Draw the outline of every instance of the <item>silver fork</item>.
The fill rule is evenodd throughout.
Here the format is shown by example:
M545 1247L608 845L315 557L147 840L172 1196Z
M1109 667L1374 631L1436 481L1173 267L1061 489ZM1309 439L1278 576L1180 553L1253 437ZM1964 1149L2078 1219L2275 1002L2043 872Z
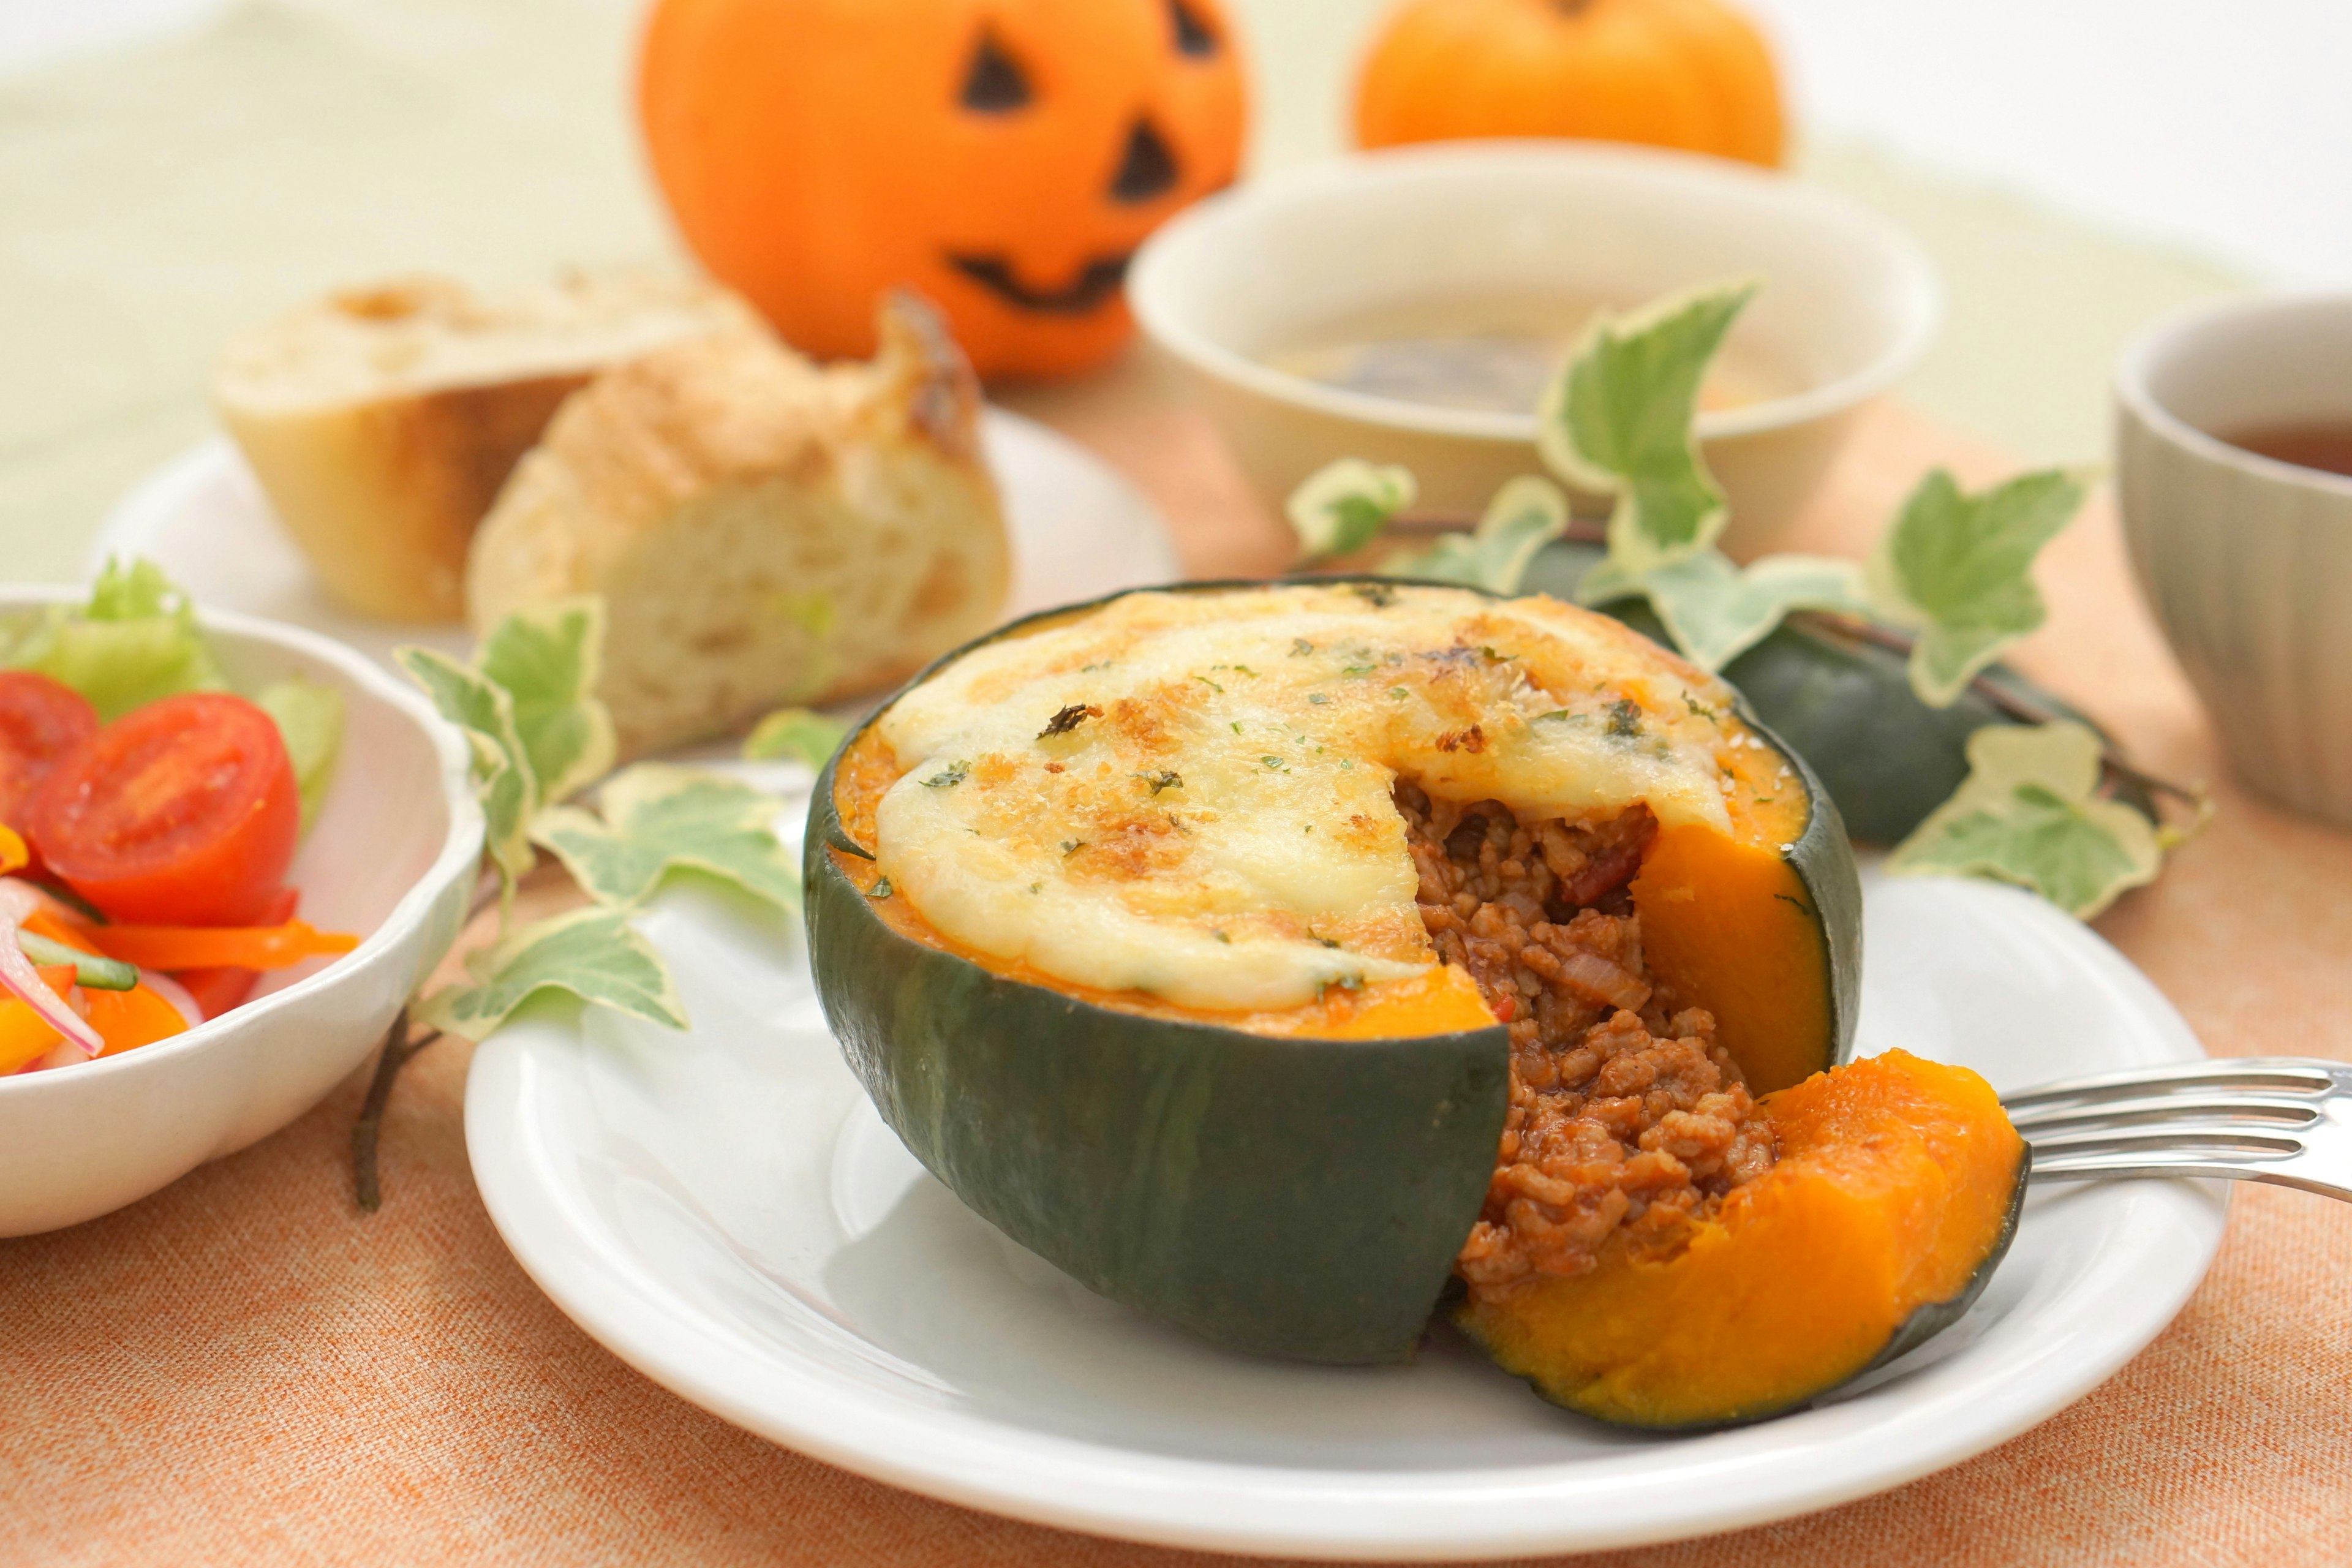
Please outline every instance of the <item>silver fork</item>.
M2031 1180L2037 1183L2147 1176L2192 1176L2262 1182L2291 1186L2352 1201L2352 1065L2315 1058L2260 1058L2200 1061L2064 1080L2003 1098L2004 1108L2032 1147Z

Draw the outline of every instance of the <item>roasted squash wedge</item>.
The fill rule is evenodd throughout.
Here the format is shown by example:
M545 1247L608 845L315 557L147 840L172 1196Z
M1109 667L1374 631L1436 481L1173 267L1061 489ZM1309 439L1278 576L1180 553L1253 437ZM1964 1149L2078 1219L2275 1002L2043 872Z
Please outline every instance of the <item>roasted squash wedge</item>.
M806 912L813 966L831 1025L884 1118L930 1171L997 1226L1099 1292L1232 1348L1337 1363L1409 1358L1454 1276L1491 1315L1461 1321L1549 1393L1585 1384L1542 1373L1552 1340L1575 1357L1591 1307L1532 1311L1515 1339L1503 1310L1573 1279L1601 1300L1623 1257L1698 1256L1741 1191L1800 1187L1794 1108L1849 1051L1859 973L1860 892L1843 828L1801 762L1744 717L1731 690L1614 621L1552 601L1376 581L1205 584L1122 595L1022 621L925 670L848 739L819 781L807 835ZM1724 1407L1723 1419L1808 1398L1879 1354L1892 1330L1865 1355L1804 1360L1791 1386ZM1610 1419L1647 1419L1638 1409L1580 1401ZM1757 1289L1780 1289L1753 1242Z
M1664 1248L1648 1249L1621 1231L1602 1250L1597 1268L1574 1278L1540 1279L1498 1298L1469 1297L1455 1310L1455 1321L1504 1367L1527 1378L1545 1398L1614 1423L1665 1428L1726 1425L1777 1414L1890 1360L1958 1320L2010 1244L2025 1188L2026 1148L1979 1076L1896 1051L1864 1059L1766 1098L1760 1106L1780 1142L1776 1163Z

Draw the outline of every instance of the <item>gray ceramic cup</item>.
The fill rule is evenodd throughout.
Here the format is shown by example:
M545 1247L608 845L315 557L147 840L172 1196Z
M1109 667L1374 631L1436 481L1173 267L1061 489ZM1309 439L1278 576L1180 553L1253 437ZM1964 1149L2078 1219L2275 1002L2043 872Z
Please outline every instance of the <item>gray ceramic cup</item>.
M2352 827L2352 478L2295 466L2239 449L2219 437L2282 426L2352 420L2352 293L2240 300L2172 317L2143 333L2124 350L2116 374L2117 468L2123 521L2137 579L2164 633L2215 722L2234 773L2248 788L2288 808Z

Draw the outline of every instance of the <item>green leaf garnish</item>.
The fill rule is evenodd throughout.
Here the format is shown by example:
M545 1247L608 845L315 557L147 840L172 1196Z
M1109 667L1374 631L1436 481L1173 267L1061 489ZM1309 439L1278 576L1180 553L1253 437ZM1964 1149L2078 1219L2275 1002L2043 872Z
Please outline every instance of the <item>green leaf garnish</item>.
M1566 532L1569 516L1568 498L1554 482L1538 476L1519 476L1506 482L1495 494L1473 532L1443 534L1423 549L1400 552L1382 564L1382 574L1473 586L1505 595L1517 593L1528 566L1542 546Z
M743 742L740 753L745 760L796 760L814 770L821 770L847 735L848 724L806 708L790 707L770 712L756 724Z
M2003 647L2042 626L2047 610L2030 574L2038 552L2076 515L2086 492L2085 475L2072 470L2042 470L2017 477L1976 496L1965 493L1947 471L1937 468L1914 490L1867 563L1867 585L1874 609L1896 624L1917 628L1917 639L1908 666L1912 685L1922 702L1945 708Z
M1975 731L1966 743L1971 772L1953 797L1929 816L1889 858L1888 869L1906 874L1955 874L1990 878L2025 887L2084 920L2105 909L2122 891L2154 881L2162 865L2158 829L2136 809L2097 796L2103 746L2097 735L2084 725L2063 721L2040 726L1989 725Z
M591 906L519 928L499 942L468 956L466 966L472 982L452 984L425 998L415 1012L423 1024L476 1041L482 1040L528 999L550 989L566 991L587 1001L677 1029L688 1022L667 968L648 943L630 927L626 910Z
M595 695L604 630L604 605L598 596L577 596L530 605L504 616L482 642L475 662L481 675L507 690L512 708L515 731L527 756L541 803L563 801L610 770L616 759L614 726L607 708Z
M299 676L274 683L264 689L254 700L276 722L295 773L301 804L301 827L307 832L323 801L341 747L345 720L345 704L339 689Z
M485 815L486 848L500 875L505 893L510 897L514 882L529 870L534 858L528 837L530 824L540 799L528 756L517 731L512 703L507 690L478 671L436 650L411 646L395 650L395 658L426 692L443 716L464 730L471 744L475 788Z
M1578 584L1576 597L1586 605L1600 605L1636 596L1646 597L1681 652L1712 673L1768 636L1792 609L1815 609L1861 613L1865 607L1862 570L1856 563L1840 559L1791 554L1763 557L1743 571L1717 551L1708 550L1636 574L1622 574L1612 560L1597 563Z
M603 904L626 907L646 900L672 868L690 868L721 878L782 909L798 908L801 881L792 858L772 830L779 802L743 783L709 770L643 763L608 780L598 795L602 817L572 806L546 807L532 824L530 837L557 855L585 892Z
M110 559L92 584L89 597L81 606L51 605L0 648L0 667L27 669L51 677L82 694L108 721L148 702L186 691L226 689L228 683L197 624L193 604L153 563L140 559L126 565Z
M1412 504L1418 491L1412 471L1400 467L1375 465L1353 457L1332 462L1303 480L1292 492L1284 510L1299 540L1304 559L1312 560L1348 554L1372 542L1401 510Z
M1639 573L1710 546L1728 521L1726 498L1703 461L1693 429L1706 368L1734 321L1760 285L1746 280L1696 288L1622 314L1601 312L1584 331L1564 371L1550 387L1539 412L1538 451L1546 464L1571 485L1616 498L1609 524L1609 557L1626 572Z

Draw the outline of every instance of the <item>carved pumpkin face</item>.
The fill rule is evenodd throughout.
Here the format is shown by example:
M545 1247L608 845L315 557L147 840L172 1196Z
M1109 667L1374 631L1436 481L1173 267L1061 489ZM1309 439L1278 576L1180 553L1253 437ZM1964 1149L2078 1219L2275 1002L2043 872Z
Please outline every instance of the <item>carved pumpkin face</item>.
M1084 368L1113 353L1131 330L1120 288L1129 257L1150 231L1187 203L1231 181L1239 157L1245 108L1237 40L1216 0L659 0L646 35L640 78L640 110L653 168L687 240L716 277L748 296L795 345L824 357L871 353L875 298L891 286L910 287L938 301L982 374L1058 374Z

